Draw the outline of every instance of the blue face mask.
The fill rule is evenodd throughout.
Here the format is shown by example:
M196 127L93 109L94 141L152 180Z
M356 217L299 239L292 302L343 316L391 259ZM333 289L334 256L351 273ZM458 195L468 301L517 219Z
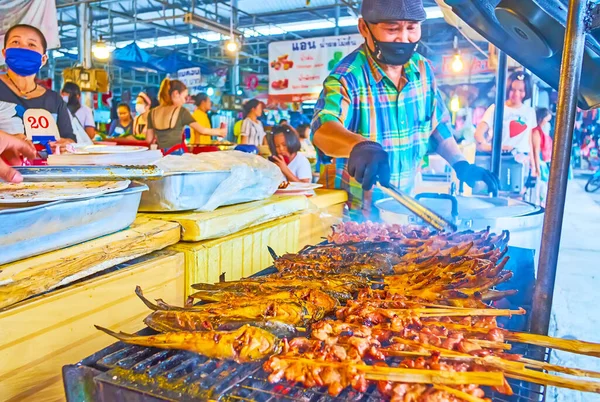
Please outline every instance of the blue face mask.
M5 54L5 61L8 68L20 76L24 77L34 75L38 73L42 65L42 55L35 51L29 49L17 48L7 48Z

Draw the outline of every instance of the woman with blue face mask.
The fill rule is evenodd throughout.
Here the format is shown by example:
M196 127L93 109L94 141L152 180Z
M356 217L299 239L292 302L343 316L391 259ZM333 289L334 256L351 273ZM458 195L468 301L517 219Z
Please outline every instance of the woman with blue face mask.
M41 31L33 26L21 24L11 27L6 33L2 52L8 72L0 76L0 130L12 135L25 137L29 130L36 135L44 135L44 129L48 129L48 134L52 134L54 123L61 137L50 145L64 147L69 143L76 142L67 105L58 93L44 88L36 83L35 78L40 69L47 61L47 42ZM47 116L49 112L54 122L49 122ZM39 112L44 109L47 113Z

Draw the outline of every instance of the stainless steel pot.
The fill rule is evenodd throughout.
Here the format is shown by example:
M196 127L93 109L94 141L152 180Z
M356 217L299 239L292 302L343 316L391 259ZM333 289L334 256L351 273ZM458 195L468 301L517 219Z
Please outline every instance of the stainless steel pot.
M504 197L497 197L473 196L469 197L444 194L423 193L415 197L419 202L456 224L459 230L483 230L489 227L497 234L503 230L509 230L511 235L510 246L536 250L536 256L540 248L542 226L544 217L544 209L529 203ZM418 218L397 202L391 198L378 201L374 204L379 210L381 219L385 222L399 224L421 224Z

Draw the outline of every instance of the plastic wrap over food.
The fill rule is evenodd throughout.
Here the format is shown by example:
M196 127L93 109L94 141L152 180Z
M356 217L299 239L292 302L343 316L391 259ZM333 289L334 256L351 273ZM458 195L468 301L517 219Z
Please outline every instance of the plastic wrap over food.
M165 176L190 173L229 172L214 190L205 203L194 208L203 211L211 211L221 206L253 201L268 198L276 192L279 186L285 179L279 168L274 164L259 156L235 151L224 151L220 152L206 153L196 155L186 154L179 156L167 156L156 164L165 172ZM202 192L202 188L198 188L198 192ZM201 181L197 185L202 186Z

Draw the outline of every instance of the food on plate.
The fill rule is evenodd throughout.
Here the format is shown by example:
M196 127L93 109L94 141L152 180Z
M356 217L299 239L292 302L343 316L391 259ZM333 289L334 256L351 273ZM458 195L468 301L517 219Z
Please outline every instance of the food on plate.
M120 191L125 189L132 183L128 180L120 181L101 181L79 182L34 182L8 183L0 182L0 204L5 203L13 204L18 203L45 202L96 197L105 194Z

